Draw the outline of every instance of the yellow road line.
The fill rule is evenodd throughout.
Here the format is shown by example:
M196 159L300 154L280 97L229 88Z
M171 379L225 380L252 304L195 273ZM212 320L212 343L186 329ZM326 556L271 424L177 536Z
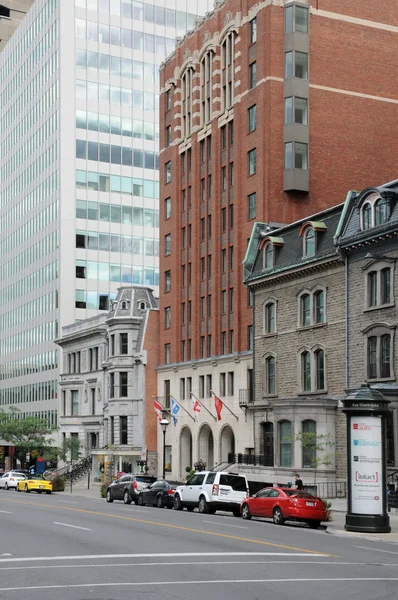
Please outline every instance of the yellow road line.
M48 508L53 508L67 511L83 513L105 517L130 521L162 527L181 530L184 531L225 538L233 540L246 542L274 547L302 552L310 554L315 554L332 557L333 555L297 547L248 538L230 535L221 533L195 529L177 525L158 522L119 515L110 514L97 511L52 505L15 500L3 499L6 502L22 504L32 506L36 506Z

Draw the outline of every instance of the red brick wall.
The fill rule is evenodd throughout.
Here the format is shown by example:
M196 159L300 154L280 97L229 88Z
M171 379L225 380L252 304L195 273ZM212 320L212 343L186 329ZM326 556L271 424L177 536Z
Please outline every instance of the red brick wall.
M159 351L159 311L151 310L149 313L147 326L144 343L144 348L147 352L145 396L144 400L145 404L146 418L145 422L146 426L145 436L148 452L156 452L157 448L157 418L153 406L153 397L157 397L157 382L156 367L159 363L160 358Z
M230 234L234 247L234 270L226 290L233 284L235 299L234 313L227 320L226 330L235 329L235 351L247 350L247 327L251 322L251 310L247 308L247 293L242 283L242 263L254 220L288 223L343 201L349 189L360 189L394 179L398 174L394 152L395 142L393 138L398 128L398 104L318 89L310 86L321 86L398 100L394 77L398 47L398 33L319 16L315 10L310 19L310 55L309 59L310 87L309 116L310 145L309 149L310 193L289 193L283 192L283 81L269 79L248 91L249 23L240 27L235 52L240 52L234 67L241 67L234 79L241 84L234 90L241 98L233 107L235 141L233 147L233 158L235 169L234 200L234 227ZM197 133L192 134L192 171L191 176L193 195L191 214L183 215L181 207L181 178L178 146L164 147L164 130L165 100L162 94L160 108L161 124L160 271L162 292L164 288L164 271L170 269L172 273L172 291L161 296L160 329L160 363L164 363L164 344L171 343L171 363L180 361L181 333L181 301L189 301L188 288L180 290L182 250L180 240L182 226L192 223L192 284L191 288L192 318L190 336L194 358L199 358L200 340L200 228L201 210L199 193L201 173ZM213 295L212 319L205 330L212 334L213 356L220 353L221 317L220 313L221 285L220 259L222 246L220 224L221 207L220 198L221 151L218 118L212 120L212 230L211 247L213 274L205 292ZM269 77L282 79L284 75L284 61L283 8L274 5L263 8L257 15L257 82ZM257 1L230 0L184 41L161 71L161 86L166 86L168 81L177 77L177 90L180 86L179 71L184 62L185 51L199 51L203 45L205 32L222 32L226 12L247 14ZM398 1L379 3L368 1L312 0L312 7L382 23L396 23L398 18ZM249 135L247 129L247 109L253 104L257 104L257 130ZM253 191L257 192L257 214L253 221L247 220L247 195ZM247 172L247 152L255 146L257 150L257 173L250 178ZM164 257L164 236L167 232L172 234L172 256ZM165 186L163 165L168 160L172 161L172 182ZM172 306L172 328L164 330L164 306ZM172 219L165 221L164 198L172 197ZM175 117L180 111L180 106L174 105L168 119L173 127L180 122ZM206 203L206 218L209 211Z

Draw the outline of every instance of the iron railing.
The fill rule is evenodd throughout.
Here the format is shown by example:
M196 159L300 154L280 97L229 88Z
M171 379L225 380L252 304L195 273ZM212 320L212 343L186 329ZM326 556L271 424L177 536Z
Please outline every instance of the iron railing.
M228 463L237 464L259 466L274 466L273 463L271 465L267 456L263 455L242 454L238 454L228 453Z

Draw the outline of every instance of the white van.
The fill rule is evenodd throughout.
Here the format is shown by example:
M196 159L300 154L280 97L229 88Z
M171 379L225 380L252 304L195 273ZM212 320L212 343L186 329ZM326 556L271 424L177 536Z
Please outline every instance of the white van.
M195 472L185 484L177 487L174 496L174 510L181 510L185 507L189 511L193 511L196 506L200 513L209 514L214 514L217 510L233 512L235 516L240 517L240 506L242 501L249 496L248 482L245 476L237 473L208 471Z

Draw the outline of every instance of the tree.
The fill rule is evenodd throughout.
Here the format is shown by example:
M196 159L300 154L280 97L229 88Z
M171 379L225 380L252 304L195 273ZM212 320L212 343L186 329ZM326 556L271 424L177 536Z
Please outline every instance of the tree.
M302 431L296 435L296 441L300 441L303 451L308 453L307 454L308 461L314 470L314 488L316 485L318 467L325 466L327 467L333 464L334 457L334 453L332 449L337 444L332 439L330 433L326 434L316 434L316 432L304 432Z
M25 464L26 454L34 452L38 455L52 448L54 444L54 440L49 436L58 429L57 426L50 425L48 420L36 417L26 416L22 416L20 410L15 407L10 407L8 413L0 409L0 439L10 443L15 446L16 452L16 457Z

